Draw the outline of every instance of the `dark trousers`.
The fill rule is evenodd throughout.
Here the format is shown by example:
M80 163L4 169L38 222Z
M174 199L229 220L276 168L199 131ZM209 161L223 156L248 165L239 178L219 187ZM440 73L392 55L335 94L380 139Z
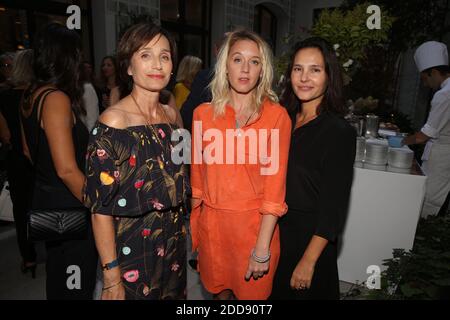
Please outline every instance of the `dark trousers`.
M98 257L92 232L90 229L86 240L55 241L46 243L47 254L46 269L46 292L48 300L92 300L96 281L96 273Z
M25 262L32 262L36 261L36 252L33 244L27 240L27 214L31 200L32 192L32 186L33 176L31 164L25 156L13 150L10 150L7 157L7 170L11 199L13 206L13 214L15 222L18 246L22 257Z

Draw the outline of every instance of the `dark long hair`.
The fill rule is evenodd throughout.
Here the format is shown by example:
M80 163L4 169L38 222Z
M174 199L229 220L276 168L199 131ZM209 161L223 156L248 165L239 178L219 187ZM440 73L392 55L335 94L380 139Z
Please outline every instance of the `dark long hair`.
M34 48L34 61L33 66L36 80L30 89L30 94L39 88L46 85L53 85L60 90L67 94L71 101L73 112L78 115L86 113L82 100L83 90L80 80L81 64L81 40L76 31L71 30L60 24L54 23L50 23L38 32L35 39Z
M285 73L285 82L280 102L287 110L294 122L296 115L301 109L301 102L295 94L292 87L291 74L296 54L301 50L307 48L316 48L320 50L323 56L325 64L325 70L327 77L327 87L322 100L316 112L320 114L324 112L345 115L346 109L343 98L343 82L341 69L336 56L332 47L326 40L318 37L312 37L299 42L294 45L292 53L290 57L289 64Z

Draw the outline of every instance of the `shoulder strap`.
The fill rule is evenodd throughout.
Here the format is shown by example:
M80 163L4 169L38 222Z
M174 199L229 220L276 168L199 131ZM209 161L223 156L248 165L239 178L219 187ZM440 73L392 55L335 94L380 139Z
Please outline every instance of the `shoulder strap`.
M34 154L34 162L33 160L34 166L36 166L38 157L39 148L41 131L40 124L42 119L43 109L44 102L46 98L51 92L58 91L58 89L50 88L44 90L39 94L34 103L35 104L37 103L36 109L36 113L37 117L37 135L36 146Z

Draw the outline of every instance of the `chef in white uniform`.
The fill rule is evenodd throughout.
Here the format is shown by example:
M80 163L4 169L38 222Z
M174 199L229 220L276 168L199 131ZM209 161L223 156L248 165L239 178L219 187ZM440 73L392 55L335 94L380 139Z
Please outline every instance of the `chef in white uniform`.
M425 199L421 214L422 218L431 215L437 215L442 205L443 205L450 190L450 71L447 46L442 43L434 41L428 41L419 46L416 51L414 57L416 64L421 76L424 85L438 91L434 94L429 115L425 124L419 132L405 138L403 142L408 145L426 143L422 159L423 163L422 168L427 177Z

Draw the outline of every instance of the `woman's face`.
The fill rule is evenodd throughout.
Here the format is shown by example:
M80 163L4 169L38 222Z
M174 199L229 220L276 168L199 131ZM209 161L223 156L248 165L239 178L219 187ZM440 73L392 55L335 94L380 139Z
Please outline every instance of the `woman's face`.
M293 90L296 96L303 102L307 102L319 99L321 101L326 90L327 86L327 75L325 69L325 64L323 56L320 50L316 48L304 48L299 50L295 56L293 67L291 71L291 81Z
M160 91L166 87L170 79L173 66L169 41L165 36L157 35L148 43L142 47L132 55L130 66L128 69L128 74L133 77L134 84L150 91Z
M108 58L104 60L101 67L101 70L105 78L108 78L114 75L115 75L115 68L113 62L110 58Z
M239 40L231 47L228 55L227 64L228 80L232 89L236 92L242 94L249 94L257 85L262 72L261 54L257 44L253 41L249 40Z

